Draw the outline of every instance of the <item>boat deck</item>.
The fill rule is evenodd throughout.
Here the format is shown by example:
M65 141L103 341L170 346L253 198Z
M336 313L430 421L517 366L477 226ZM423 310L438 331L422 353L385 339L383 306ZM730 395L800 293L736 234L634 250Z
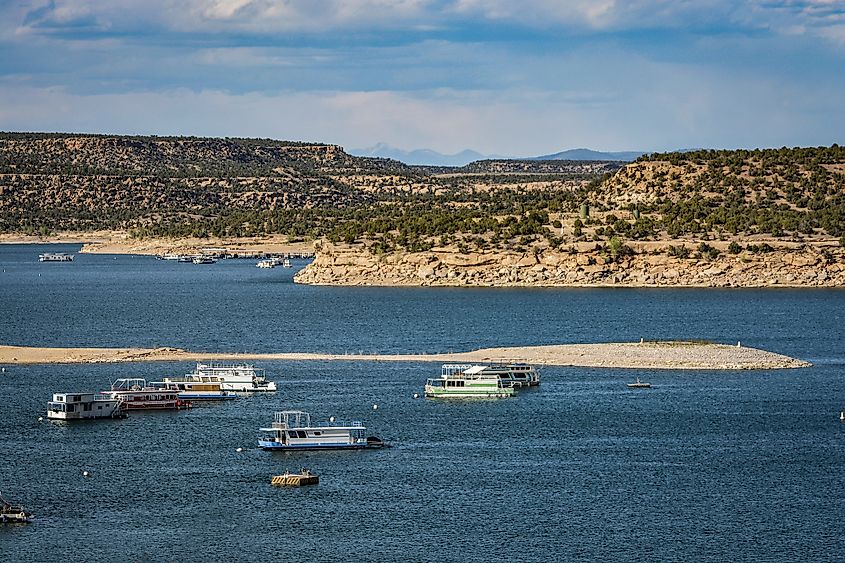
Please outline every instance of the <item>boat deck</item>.
M271 482L272 486L300 486L315 485L319 483L319 476L316 475L307 470L303 470L302 472L297 474L287 473L272 477Z

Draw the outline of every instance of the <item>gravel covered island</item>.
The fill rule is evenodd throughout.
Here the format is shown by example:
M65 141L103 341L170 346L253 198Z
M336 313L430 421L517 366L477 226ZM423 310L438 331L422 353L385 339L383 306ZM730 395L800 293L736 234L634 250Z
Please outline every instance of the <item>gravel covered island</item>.
M635 343L565 344L555 345L489 348L466 352L442 354L338 354L310 353L213 353L189 351L175 348L48 348L9 346L0 346L0 364L95 363L152 361L269 360L307 361L312 360L454 362L523 362L540 365L618 368L721 370L807 368L811 363L772 352L743 346L696 342L672 341L648 342Z

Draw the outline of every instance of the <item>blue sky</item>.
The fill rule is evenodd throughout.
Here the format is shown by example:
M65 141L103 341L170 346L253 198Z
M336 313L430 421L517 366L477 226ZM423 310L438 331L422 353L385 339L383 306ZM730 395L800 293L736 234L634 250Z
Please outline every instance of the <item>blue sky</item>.
M531 155L584 146L602 150L662 150L697 147L721 148L845 144L845 0L757 0L593 1L535 0L7 0L0 5L0 129L178 135L243 136L330 142L357 149L382 141L404 149L429 148L448 153L470 148L486 153Z

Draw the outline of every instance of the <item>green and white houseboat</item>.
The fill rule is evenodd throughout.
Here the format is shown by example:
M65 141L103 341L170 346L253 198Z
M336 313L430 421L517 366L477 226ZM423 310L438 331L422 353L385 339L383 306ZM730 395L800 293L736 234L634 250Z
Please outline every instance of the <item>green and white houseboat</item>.
M497 373L486 370L486 366L471 366L447 364L442 367L441 377L428 379L425 386L425 396L429 398L492 398L509 397L515 394L515 388L505 384Z
M523 363L505 363L501 364L482 365L460 364L449 364L443 365L442 375L452 376L457 373L473 374L496 375L500 380L504 387L512 387L516 388L536 386L540 384L540 376L537 370L533 366Z

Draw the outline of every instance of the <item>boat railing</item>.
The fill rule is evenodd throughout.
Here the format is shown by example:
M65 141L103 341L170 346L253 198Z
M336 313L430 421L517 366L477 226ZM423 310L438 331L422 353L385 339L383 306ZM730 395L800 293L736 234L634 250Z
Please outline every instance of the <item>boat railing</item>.
M303 411L281 411L275 413L273 427L277 429L318 428L345 427L359 428L364 429L365 427L363 421L338 421L336 420L322 421L312 424L310 414Z
M442 364L441 377L453 377L461 374L468 369L473 368L472 364Z
M265 369L256 367L252 364L244 363L232 363L211 362L207 363L197 363L195 370L187 376L212 377L224 377L228 375L235 376L249 377L261 381L265 380L266 376Z
M146 379L141 378L126 378L115 380L111 385L111 391L135 391L144 389L148 387Z
M303 411L280 411L275 413L274 418L274 427L276 424L281 425L287 428L310 427L310 414Z

